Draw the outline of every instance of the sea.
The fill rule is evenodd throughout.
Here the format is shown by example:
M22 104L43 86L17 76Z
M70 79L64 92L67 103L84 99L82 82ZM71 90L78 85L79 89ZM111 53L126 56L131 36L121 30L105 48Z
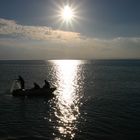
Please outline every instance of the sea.
M1 60L0 63L0 140L26 140L30 139L37 140L136 140L140 140L140 60L17 60ZM14 81L18 78L19 74L25 79L25 88L28 89L33 87L33 82L37 83L42 87L44 84L44 80L49 81L51 87L57 87L53 94L56 95L50 99L46 97L37 97L29 98L13 97L10 92Z

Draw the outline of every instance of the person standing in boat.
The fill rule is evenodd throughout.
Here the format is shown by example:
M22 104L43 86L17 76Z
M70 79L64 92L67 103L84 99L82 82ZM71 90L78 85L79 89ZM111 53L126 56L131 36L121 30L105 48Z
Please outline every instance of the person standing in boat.
M22 91L23 90L25 89L25 83L23 78L19 75L17 80L19 83Z
M43 89L50 89L50 85L48 81L46 80L44 80L45 84L44 83Z
M32 89L40 89L40 87L36 82L32 83L34 84L34 88Z

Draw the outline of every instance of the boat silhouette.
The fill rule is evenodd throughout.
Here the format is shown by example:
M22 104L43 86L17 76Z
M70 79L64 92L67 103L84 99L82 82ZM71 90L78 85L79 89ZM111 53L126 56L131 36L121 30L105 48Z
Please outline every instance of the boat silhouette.
M34 89L36 88L26 89L21 89L17 81L15 80L12 85L10 92L13 96L20 97L26 97L24 96L29 97L44 97L51 98L55 96L56 95L52 93L56 90L56 87L44 88ZM14 89L17 84L17 87L19 88Z

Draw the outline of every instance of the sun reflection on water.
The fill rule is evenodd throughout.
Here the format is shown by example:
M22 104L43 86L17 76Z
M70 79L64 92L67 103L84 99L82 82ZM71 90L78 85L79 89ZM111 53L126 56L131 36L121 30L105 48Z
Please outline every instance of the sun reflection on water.
M78 66L80 65L81 61L69 60L57 60L52 62L55 64L55 70L57 78L56 83L58 88L57 91L57 96L54 102L55 104L54 110L54 114L56 118L57 121L56 128L63 138L64 137L71 139L74 138L75 134L77 120L80 114L79 109L80 104L80 100L82 97L79 92L77 92L79 87L78 86L78 79L80 78L78 75L78 70L79 72Z

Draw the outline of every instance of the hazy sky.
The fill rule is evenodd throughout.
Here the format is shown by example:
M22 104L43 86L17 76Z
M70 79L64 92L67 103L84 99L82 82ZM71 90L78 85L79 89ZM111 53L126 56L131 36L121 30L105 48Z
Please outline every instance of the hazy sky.
M97 58L101 59L124 58L140 58L140 0L0 0L0 59L69 59L92 59ZM61 20L60 13L65 5L69 5L73 9L74 13L74 17L72 21L64 22Z

